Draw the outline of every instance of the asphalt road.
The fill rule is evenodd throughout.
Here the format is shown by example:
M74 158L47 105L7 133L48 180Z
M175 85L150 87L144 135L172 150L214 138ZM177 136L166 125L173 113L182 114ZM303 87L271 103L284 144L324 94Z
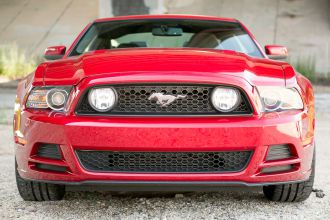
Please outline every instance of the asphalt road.
M0 89L0 212L0 219L280 219L330 219L330 137L330 93L316 93L317 121L316 125L317 159L316 178L314 188L323 190L325 197L319 199L314 192L309 199L302 203L278 203L266 201L258 187L251 190L244 188L233 191L224 190L218 193L190 193L181 195L167 194L115 194L91 192L69 192L63 201L55 202L24 202L17 193L14 177L14 166L13 147L11 129L11 115L13 110L14 90Z

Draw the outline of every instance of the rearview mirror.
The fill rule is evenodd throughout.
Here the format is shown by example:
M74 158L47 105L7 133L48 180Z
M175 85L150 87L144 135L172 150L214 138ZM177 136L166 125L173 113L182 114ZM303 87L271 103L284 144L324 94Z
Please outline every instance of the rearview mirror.
M155 36L182 36L182 32L183 32L182 28L176 27L169 27L166 25L162 25L158 27L154 27L152 30L152 34Z
M277 60L286 59L288 55L288 49L286 47L277 45L266 45L265 47L265 51L269 58Z
M66 47L64 46L53 46L46 48L46 49L44 53L44 58L48 60L54 60L61 59L64 55L66 51Z

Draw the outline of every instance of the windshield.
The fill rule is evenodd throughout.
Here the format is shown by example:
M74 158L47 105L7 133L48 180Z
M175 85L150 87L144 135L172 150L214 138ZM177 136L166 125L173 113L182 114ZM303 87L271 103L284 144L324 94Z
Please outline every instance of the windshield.
M69 56L81 55L86 52L98 50L108 50L122 48L203 48L223 50L231 50L244 53L251 56L258 57L262 57L262 54L254 42L239 23L216 21L178 19L177 19L150 19L146 20L126 20L103 22L99 22L92 24L75 46Z

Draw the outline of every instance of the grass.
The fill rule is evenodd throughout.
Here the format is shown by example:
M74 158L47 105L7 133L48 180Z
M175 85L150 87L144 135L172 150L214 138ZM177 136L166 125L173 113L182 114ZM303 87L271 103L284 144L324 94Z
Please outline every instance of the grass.
M291 64L296 70L297 71L302 74L306 77L313 83L320 85L330 86L330 72L326 74L327 73L320 73L316 71L316 60L315 56L308 56L302 57L303 56L299 57L294 61L289 61Z
M306 77L313 82L317 81L316 80L316 60L314 56L309 56L305 57L299 57L295 60L297 61L291 62L291 63L298 72L302 74Z
M25 51L18 48L19 47L15 44L11 44L13 45L8 45L0 47L0 76L3 76L12 79L16 79L24 77L35 69L37 65L37 61L36 57L32 56L27 56Z

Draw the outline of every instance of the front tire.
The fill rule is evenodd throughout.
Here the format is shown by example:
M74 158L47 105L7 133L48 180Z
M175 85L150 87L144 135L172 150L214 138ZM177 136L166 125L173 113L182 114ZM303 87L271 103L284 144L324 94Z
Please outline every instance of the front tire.
M32 181L25 180L21 178L17 170L17 164L16 162L15 167L16 181L18 190L21 197L26 201L55 201L60 200L64 197L65 191L65 186L61 185L51 184Z
M309 197L312 192L314 180L315 172L315 152L314 152L312 164L312 171L310 176L308 180L300 183L284 184L280 185L276 185L264 186L263 189L264 194L267 199L271 201L284 202L300 202L304 201L309 198Z

